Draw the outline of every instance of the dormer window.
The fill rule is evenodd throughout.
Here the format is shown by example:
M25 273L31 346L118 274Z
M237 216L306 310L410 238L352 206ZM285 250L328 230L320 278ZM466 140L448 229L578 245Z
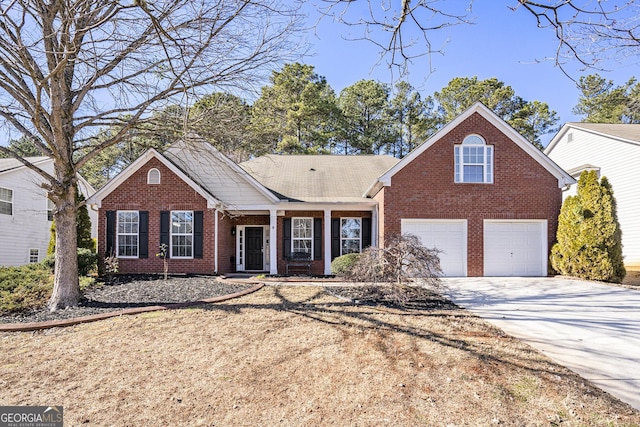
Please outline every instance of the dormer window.
M493 146L487 145L484 139L477 135L467 135L461 144L454 146L455 178L455 183L493 183Z
M148 171L147 182L149 184L156 185L160 184L160 172L157 168L153 168Z

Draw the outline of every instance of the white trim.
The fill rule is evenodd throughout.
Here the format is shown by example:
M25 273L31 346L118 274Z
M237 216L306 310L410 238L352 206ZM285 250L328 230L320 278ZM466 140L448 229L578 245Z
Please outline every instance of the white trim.
M236 225L236 265L235 265L237 271L260 272L270 270L271 256L271 246L278 246L271 244L270 234L269 234L264 230L271 227L270 226L264 225ZM246 270L246 228L261 228L263 231L262 236L263 240L262 261L262 269L256 270ZM242 251L242 257L240 257L240 252ZM267 252L269 255L269 259L267 259ZM239 241L242 236L242 242ZM277 263L277 254L275 257Z
M427 222L438 223L448 223L463 224L462 248L463 256L463 277L468 277L468 219L444 219L422 218L401 218L401 232L402 230L402 225L412 223L423 223Z
M270 222L269 229L269 270L270 274L278 274L277 265L277 221L278 211L275 209L271 209L269 213Z
M528 141L507 123L499 117L487 107L480 102L477 102L446 125L430 138L411 152L385 173L378 178L377 182L374 182L365 195L365 197L372 197L382 186L390 186L392 177L446 135L475 113L478 113L529 155L548 171L558 179L558 187L561 188L575 183L575 180L541 151Z
M33 263L37 263L41 261L40 260L39 248L29 248L28 251L28 262L29 264ZM31 258L32 255L32 251L35 251L36 261L32 261Z
M459 184L494 184L494 173L495 165L494 146L487 143L485 139L479 135L473 133L464 137L461 143L454 145L454 183ZM464 160L464 148L478 148L482 147L482 163L466 163ZM467 165L482 166L482 181L465 181L465 176L464 167ZM474 144L466 142L471 138L478 138L483 144Z
M160 185L161 183L161 174L159 169L155 168L152 168L148 170L147 175L147 184L150 185ZM151 173L153 172L157 172L157 182L151 182L152 180Z
M7 187L0 187L0 189L7 190L11 192L11 199L10 201L4 200L1 201L4 203L10 203L11 207L11 214L0 213L0 215L6 215L12 217L14 217L15 207L15 198L14 193L15 193L14 189Z
M116 235L115 244L115 250L116 258L121 259L139 259L140 255L139 249L140 223L140 211L136 210L117 210L116 212L115 235ZM119 231L119 213L133 213L135 212L138 216L138 231L135 235L137 236L136 245L136 256L123 256L119 255L119 237L121 234ZM133 236L133 233L122 233L123 236Z
M235 172L245 179L248 183L274 203L279 201L279 198L269 190L257 181L257 180L241 167L202 138L196 137L191 139L199 140L201 143L199 147L209 151L213 155L224 162ZM170 145L165 152L177 158L180 158L179 154L174 153L173 151L185 149L180 147L181 144L188 144L183 140L182 140Z
M204 198L207 202L207 208L217 208L224 204L215 198L189 177L165 157L154 149L149 149L111 180L103 187L87 199L87 203L96 205L100 209L102 200L106 197L137 171L144 166L147 162L153 158L157 159Z
M323 245L324 243L324 275L331 275L331 265L332 257L331 238L332 240L331 231L331 224L332 218L330 209L324 209L324 225L323 223L324 240Z
M194 231L195 223L195 212L192 210L172 210L169 214L169 257L172 259L194 259L194 254L195 248L194 239L195 229ZM173 256L173 238L174 234L173 229L173 213L188 213L191 212L191 233L175 233L176 236L191 236L191 256Z
M314 217L291 217L291 252L300 252L294 250L294 240L303 241L310 240L311 244L310 245L310 250L311 248L310 254L312 261L314 258L314 237L315 239L314 232ZM303 238L294 238L294 219L303 220L311 220L311 236Z
M548 270L548 259L549 255L548 242L548 219L483 219L483 276L486 269L486 253L485 249L486 241L486 223L533 223L540 224L541 228L541 241L540 254L542 262L542 276L546 278Z

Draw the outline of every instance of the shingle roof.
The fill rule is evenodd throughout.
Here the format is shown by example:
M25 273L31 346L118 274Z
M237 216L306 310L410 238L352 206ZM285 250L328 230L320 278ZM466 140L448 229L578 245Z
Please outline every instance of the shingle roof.
M363 195L376 179L400 160L389 156L365 155L350 156L332 155L267 155L239 164L244 169L263 185L278 194L280 198L298 201L313 202L347 202L362 201Z
M591 123L583 123L568 123L566 124L576 128L580 128L603 134L606 134L615 137L637 142L640 142L640 124L613 124Z
M14 158L2 158L0 161L0 172L8 171L9 170L18 168L24 166L24 164L18 160ZM50 159L45 156L40 156L38 157L27 157L24 159L31 163L36 163Z

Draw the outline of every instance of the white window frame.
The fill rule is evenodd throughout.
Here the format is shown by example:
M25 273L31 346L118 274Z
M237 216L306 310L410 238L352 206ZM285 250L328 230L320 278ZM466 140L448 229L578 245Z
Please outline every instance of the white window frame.
M0 187L0 190L5 190L9 192L10 192L10 200L4 199L0 199L0 203L7 203L10 207L11 213L9 214L0 212L0 215L6 215L13 216L14 208L13 210L14 198L14 193L13 189L2 187Z
M39 249L37 248L30 248L29 251L29 257L28 259L29 263L37 263L40 261L39 256ZM35 261L34 258L33 258L35 255Z
M55 207L53 202L47 197L46 200L46 205L47 221L52 222L54 218L54 209Z
M353 253L351 252L343 252L343 242L346 240L358 240L358 250L356 253L362 253L362 230L363 222L361 217L340 217L340 255L344 255L348 253ZM360 225L359 230L359 238L347 237L343 237L343 228L345 219L347 221L354 220L358 220Z
M494 180L494 147L491 145L487 145L485 140L480 136L476 134L470 134L464 138L463 142L454 146L454 183L479 184L492 184ZM466 181L464 172L465 166L482 166L482 181ZM475 151L480 151L481 162L473 161L465 161L466 154L465 151L473 149Z
M147 184L152 185L159 185L161 182L161 174L158 168L152 168L148 170L147 179ZM152 174L153 172L157 172L157 182L152 182Z
M140 216L139 211L135 210L121 210L116 212L116 250L117 258L126 259L135 259L139 258L139 244ZM137 216L137 232L120 232L120 222L121 224L120 214L124 214L127 213L135 213ZM136 255L120 255L120 236L136 236L136 240L135 251Z
M176 211L170 211L170 258L175 259L193 259L194 249L194 211L188 210L176 210ZM174 214L179 214L181 213L189 213L191 216L191 232L174 232ZM174 236L179 237L191 237L191 242L190 248L191 256L177 255L174 254L174 245L173 238ZM187 247L189 246L183 245L179 245L182 246Z
M310 252L309 253L312 260L314 257L314 217L292 217L291 224L291 252L303 252L303 251L295 249L295 242L304 241L309 241ZM310 221L310 237L295 237L296 225L296 221Z

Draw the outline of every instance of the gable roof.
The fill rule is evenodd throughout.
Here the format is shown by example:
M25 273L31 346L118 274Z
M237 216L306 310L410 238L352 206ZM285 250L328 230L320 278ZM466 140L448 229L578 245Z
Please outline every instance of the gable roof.
M397 164L399 160L393 157L384 155L267 155L241 163L240 166L266 187L278 194L282 200L311 202L355 202L363 200L363 195L372 182L379 176L390 168Z
M150 148L122 171L88 199L87 203L92 204L96 204L99 208L103 199L112 192L150 160L153 158L157 159L204 198L207 200L207 206L210 208L217 208L223 204L213 196L213 195L203 188L184 172L163 155L152 148Z
M247 184L269 202L274 203L278 201L278 197L270 191L238 165L202 138L194 134L189 134L185 139L178 141L167 148L163 154L175 165L184 171L212 194L219 190L221 174L225 179L238 184Z
M17 159L13 158L0 158L0 173L6 172L12 170L21 168L26 166L22 162ZM48 161L52 161L52 159L48 157L44 156L39 156L35 157L26 157L23 159L34 165Z
M565 124L553 138L544 151L546 155L551 152L566 133L571 129L578 129L586 132L640 146L640 124L616 124L594 123L586 123L570 122Z
M371 197L377 193L382 187L391 185L391 181L392 177L455 128L474 114L479 114L504 134L512 141L541 165L550 173L558 179L558 187L561 188L573 183L576 181L554 162L490 109L480 102L476 102L469 108L446 125L426 141L412 151L393 167L381 176L367 190L366 195Z

